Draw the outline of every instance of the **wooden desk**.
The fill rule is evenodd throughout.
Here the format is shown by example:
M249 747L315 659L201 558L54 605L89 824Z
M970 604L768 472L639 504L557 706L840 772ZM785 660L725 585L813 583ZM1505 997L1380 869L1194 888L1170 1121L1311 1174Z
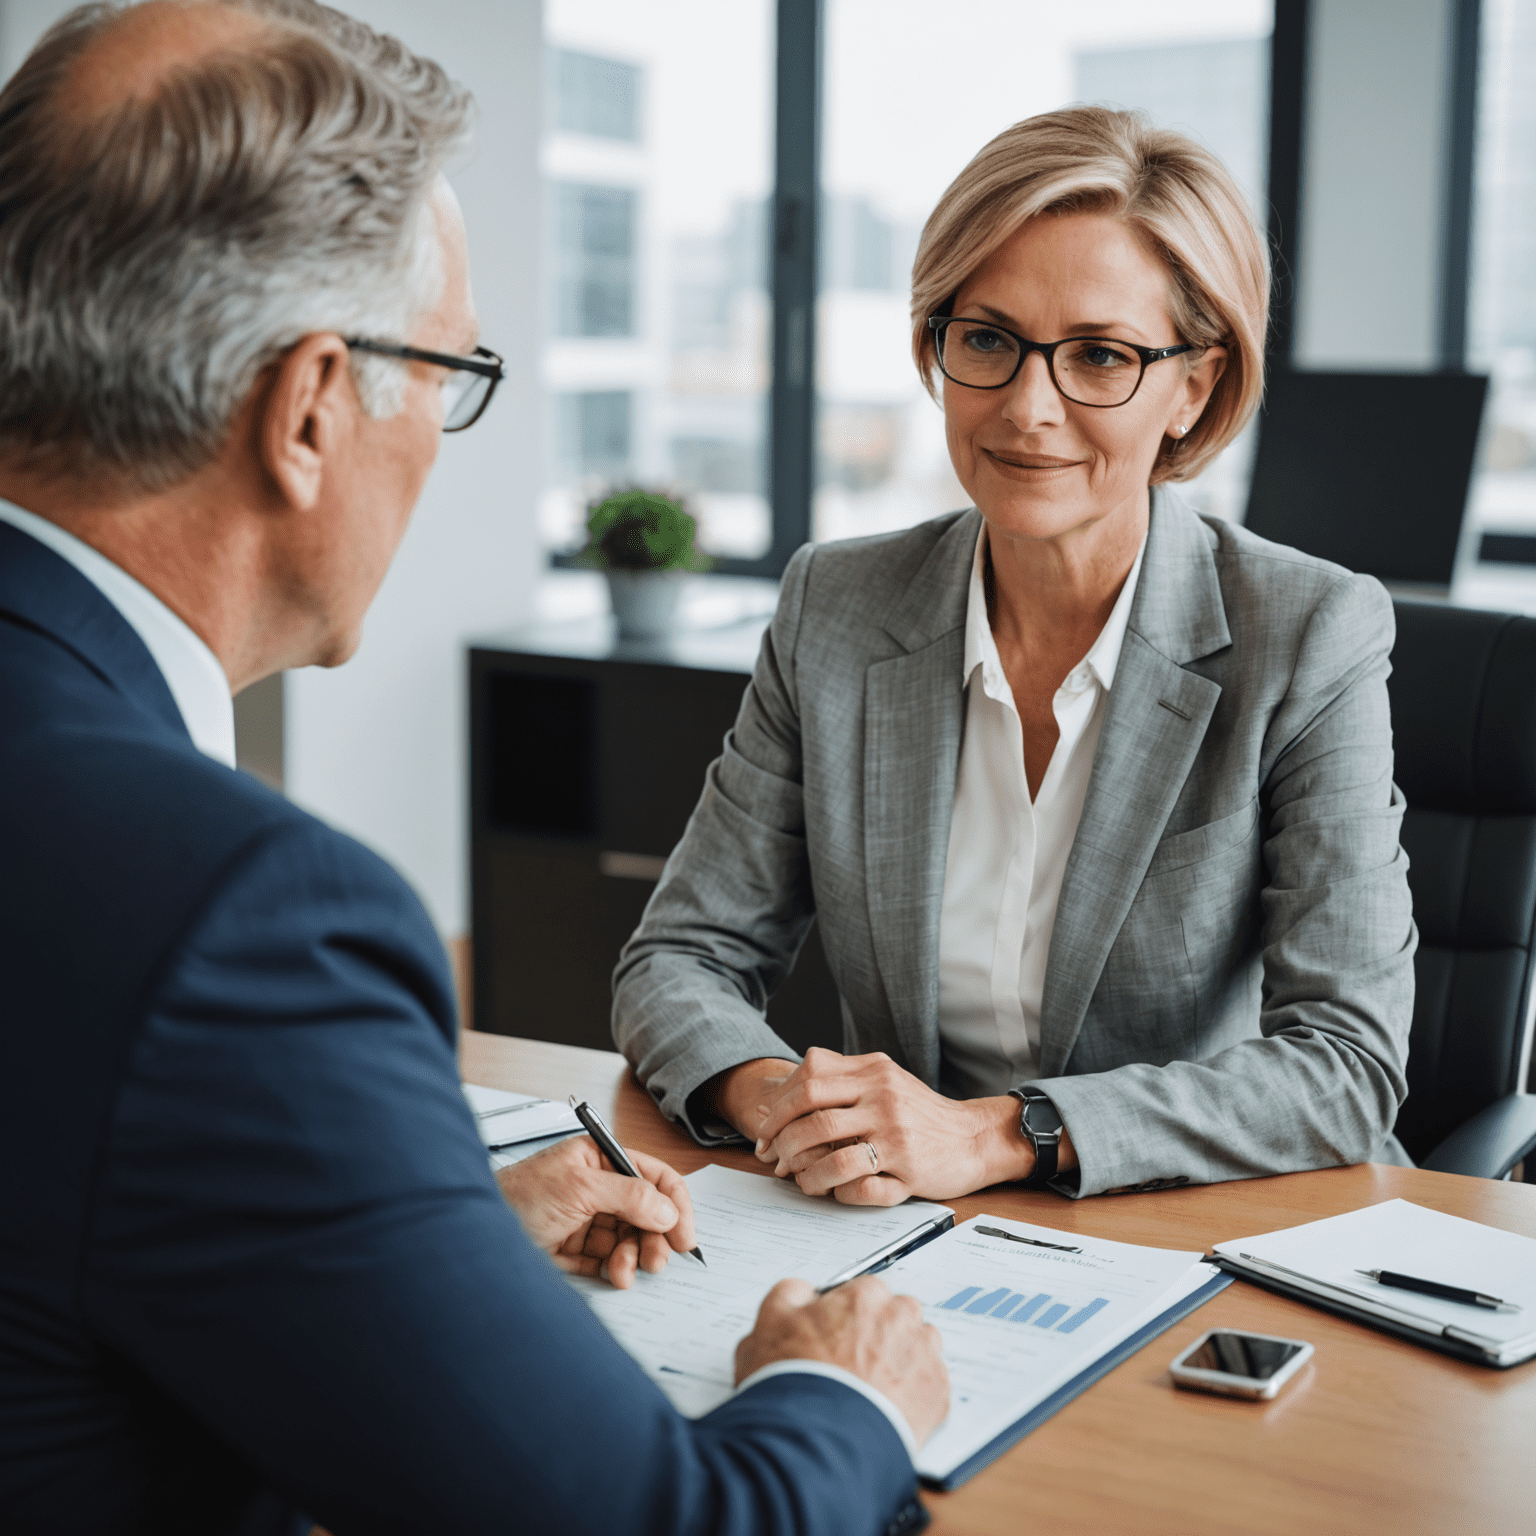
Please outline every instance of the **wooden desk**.
M1238 1281L1184 1322L1159 1337L957 1492L926 1495L936 1536L1038 1529L1103 1536L1184 1536L1193 1531L1321 1536L1387 1532L1394 1536L1503 1536L1536 1529L1536 1362L1500 1373L1441 1356ZM1193 1250L1396 1197L1536 1237L1536 1188L1372 1164L1237 1183L1076 1202L1005 1187L950 1202L961 1220L984 1211L1118 1240ZM460 1058L467 1081L562 1099L573 1091L604 1111L622 1142L666 1159L684 1173L712 1162L763 1172L749 1153L701 1149L662 1117L617 1054L466 1032ZM1273 1404L1249 1404L1175 1390L1165 1368L1177 1352L1210 1326L1228 1326L1310 1339L1317 1352L1304 1377Z

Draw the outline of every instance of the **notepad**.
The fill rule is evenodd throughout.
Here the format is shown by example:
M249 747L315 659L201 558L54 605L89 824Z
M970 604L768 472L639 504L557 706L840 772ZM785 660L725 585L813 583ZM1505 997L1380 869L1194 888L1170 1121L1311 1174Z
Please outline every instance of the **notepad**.
M815 1285L896 1245L906 1250L880 1272L893 1290L916 1297L943 1336L952 1389L951 1414L922 1450L917 1470L931 1485L955 1487L1146 1341L1231 1282L1195 1253L1135 1247L984 1215L956 1227L947 1206L914 1201L888 1209L847 1206L805 1195L791 1182L710 1166L689 1176L699 1240L709 1267L675 1255L661 1275L639 1274L631 1290L618 1291L590 1279L571 1280L612 1333L682 1413L697 1418L733 1395L735 1345L752 1329L762 1297L778 1280L796 1275ZM980 1226L1011 1235L989 1237Z
M476 1085L463 1084L463 1092L475 1115L482 1142L486 1148L493 1151L513 1145L582 1130L581 1124L568 1105L530 1095L509 1092Z
M1260 1284L1449 1353L1497 1367L1508 1367L1536 1356L1536 1240L1396 1199L1276 1232L1217 1244L1214 1250L1224 1268ZM1355 1272L1372 1269L1390 1270L1499 1297L1521 1308L1518 1312L1502 1313L1381 1286Z

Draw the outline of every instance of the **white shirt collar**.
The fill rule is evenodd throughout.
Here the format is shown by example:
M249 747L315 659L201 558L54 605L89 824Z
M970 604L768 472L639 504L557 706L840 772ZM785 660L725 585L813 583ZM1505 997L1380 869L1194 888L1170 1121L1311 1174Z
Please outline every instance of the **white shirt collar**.
M962 682L968 682L977 667L982 666L984 684L989 683L994 673L1001 687L1002 667L988 618L984 581L987 529L984 521L975 546L967 602ZM1081 663L1092 670L1106 692L1112 688L1140 573L1146 543L1145 536L1108 620Z
M151 591L88 544L51 522L0 499L0 519L43 543L74 566L109 600L146 646L164 678L194 745L199 751L231 767L235 766L234 715L228 680L218 660L202 639Z

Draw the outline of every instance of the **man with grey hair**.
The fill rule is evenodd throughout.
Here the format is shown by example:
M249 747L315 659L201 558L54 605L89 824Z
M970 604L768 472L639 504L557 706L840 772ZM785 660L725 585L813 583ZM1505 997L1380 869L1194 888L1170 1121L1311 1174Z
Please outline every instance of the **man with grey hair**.
M441 168L467 127L468 99L437 66L312 0L153 0L75 11L44 39L0 94L0 969L0 1524L6 1532L301 1532L312 1515L334 1531L877 1532L917 1527L911 1452L948 1408L944 1365L916 1306L867 1280L818 1300L796 1282L775 1288L738 1355L739 1394L703 1420L683 1420L617 1348L548 1262L624 1284L695 1242L686 1184L655 1159L624 1180L584 1137L492 1178L457 1081L447 965L423 910L397 874L232 768L231 692L285 667L346 660L446 431L474 423L502 372L477 341L462 220Z

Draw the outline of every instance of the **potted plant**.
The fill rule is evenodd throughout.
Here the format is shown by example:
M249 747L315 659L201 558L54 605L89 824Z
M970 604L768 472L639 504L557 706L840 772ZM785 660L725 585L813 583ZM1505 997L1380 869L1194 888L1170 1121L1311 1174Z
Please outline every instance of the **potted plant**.
M660 638L671 632L685 574L708 569L710 562L695 546L696 522L678 499L636 488L619 491L589 505L587 522L588 542L577 559L604 571L621 638Z

